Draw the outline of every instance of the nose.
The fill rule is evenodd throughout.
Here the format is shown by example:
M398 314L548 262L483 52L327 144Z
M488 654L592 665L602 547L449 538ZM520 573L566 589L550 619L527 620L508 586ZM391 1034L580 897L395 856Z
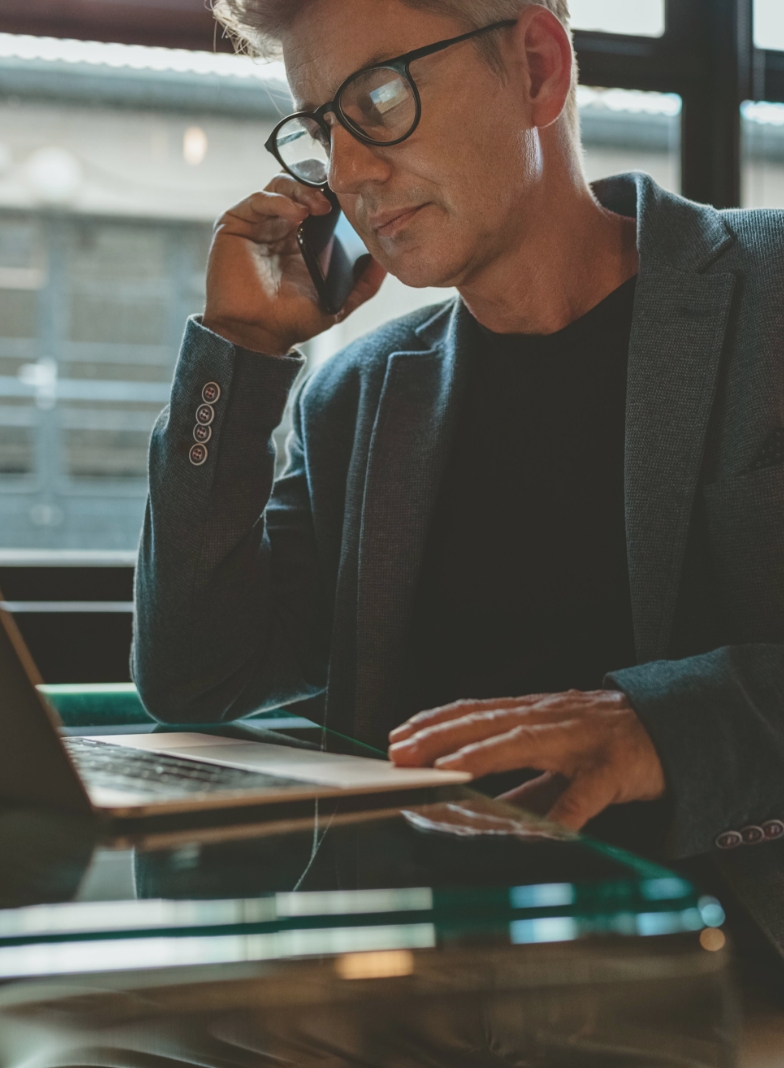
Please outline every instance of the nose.
M383 159L378 148L359 141L343 127L337 123L332 127L329 172L329 186L337 194L356 194L368 183L378 184L386 181L389 176L391 169L387 161Z

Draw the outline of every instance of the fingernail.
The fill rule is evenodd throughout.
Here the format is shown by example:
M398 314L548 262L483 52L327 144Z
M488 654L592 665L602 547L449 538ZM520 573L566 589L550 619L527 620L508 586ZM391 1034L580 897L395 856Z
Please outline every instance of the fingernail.
M415 744L412 739L407 739L392 744L389 748L398 751L415 749Z

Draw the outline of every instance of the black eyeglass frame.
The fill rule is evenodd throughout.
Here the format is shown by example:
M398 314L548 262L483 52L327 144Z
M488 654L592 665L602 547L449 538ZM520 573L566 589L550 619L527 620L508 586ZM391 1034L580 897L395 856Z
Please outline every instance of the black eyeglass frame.
M302 111L293 113L283 118L275 127L265 144L265 148L273 155L284 170L302 184L320 189L325 183L309 181L295 174L281 157L277 144L278 133L286 124L295 119L311 119L324 131L328 143L331 138L330 126L324 121L325 114L332 112L343 127L359 141L372 146L394 146L408 139L415 131L421 119L422 108L420 95L409 67L414 61L439 52L457 44L501 28L509 28L517 24L517 19L505 19L473 31L420 48L383 62L371 64L350 74L339 87L333 99L312 112ZM412 90L416 110L413 124L406 134L392 141L382 141L371 138L343 112L340 102L341 95L354 80L370 71L391 69L404 78Z

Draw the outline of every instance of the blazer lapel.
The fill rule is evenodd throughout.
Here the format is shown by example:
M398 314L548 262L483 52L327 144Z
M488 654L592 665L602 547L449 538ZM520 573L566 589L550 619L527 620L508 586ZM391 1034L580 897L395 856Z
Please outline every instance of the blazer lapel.
M628 561L637 656L639 663L667 657L696 492L736 281L731 273L702 273L732 239L717 212L669 198L650 183L640 182L639 226L641 259L628 368L625 486ZM688 210L692 242L671 240L679 221L673 215ZM661 261L670 241L670 248L691 249L676 265ZM697 213L703 214L704 226L694 227ZM655 213L650 201L656 195Z
M357 605L357 667L355 736L385 747L388 730L400 721L400 683L404 666L409 619L430 521L447 460L465 375L467 313L459 301L453 308L448 332L427 351L397 352L390 356L370 444L363 503L359 549Z

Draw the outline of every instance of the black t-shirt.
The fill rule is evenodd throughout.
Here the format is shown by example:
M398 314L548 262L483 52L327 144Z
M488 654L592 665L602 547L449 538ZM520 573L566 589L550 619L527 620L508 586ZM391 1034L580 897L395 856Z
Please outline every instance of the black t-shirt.
M631 279L579 320L553 335L497 335L476 324L464 401L430 531L412 621L415 704L424 709L460 698L482 698L600 687L605 672L635 663L625 538L624 503L624 447L627 362L636 279Z

